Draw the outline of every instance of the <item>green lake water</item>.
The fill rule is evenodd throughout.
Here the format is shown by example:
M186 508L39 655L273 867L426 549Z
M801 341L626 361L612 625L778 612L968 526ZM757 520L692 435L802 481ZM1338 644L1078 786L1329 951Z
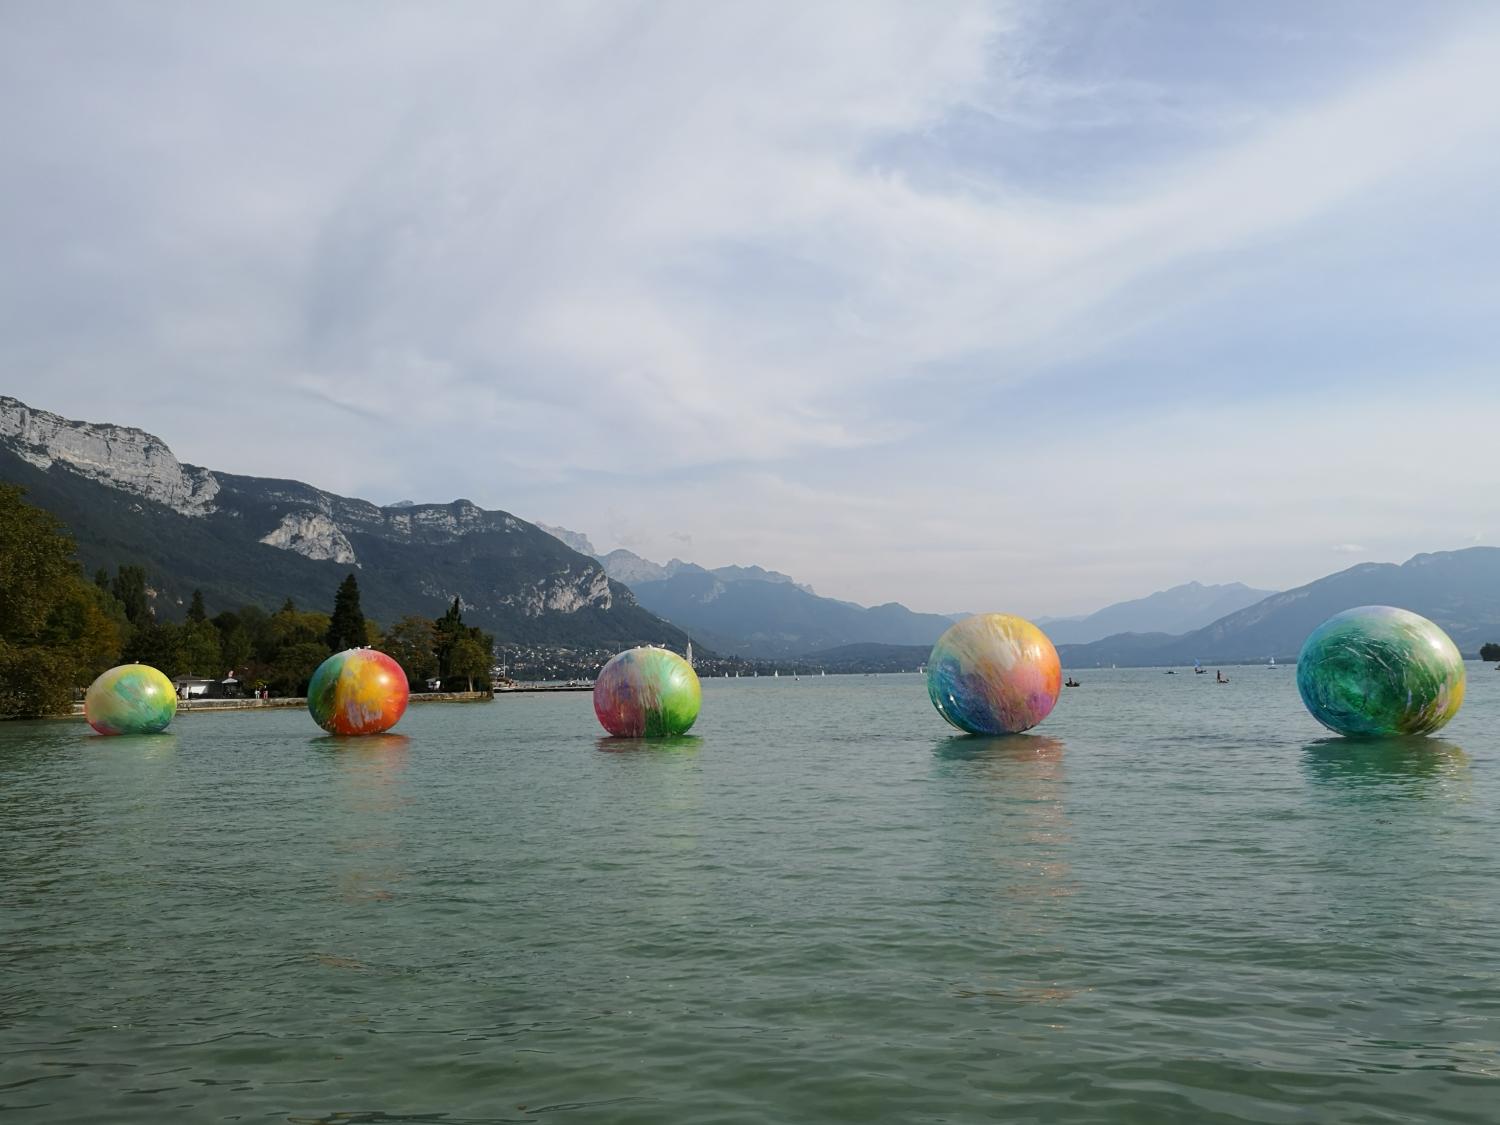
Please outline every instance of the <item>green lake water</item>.
M102 739L78 722L0 724L0 1117L29 1122L643 1122L1497 1122L1500 1102L1500 671L1471 663L1469 701L1440 738L1366 746L1328 738L1299 705L1292 669L1229 668L1233 683L1156 671L1087 672L1036 732L997 742L950 736L916 676L706 681L695 736L663 745L601 739L587 693L504 697L490 704L414 706L392 737L335 742L297 711L181 715L165 736Z

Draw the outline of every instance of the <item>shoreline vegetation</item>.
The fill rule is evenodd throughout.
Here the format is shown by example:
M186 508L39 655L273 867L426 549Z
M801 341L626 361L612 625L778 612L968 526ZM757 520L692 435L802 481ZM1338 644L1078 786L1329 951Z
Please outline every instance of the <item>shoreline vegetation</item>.
M75 543L58 517L25 501L22 487L0 484L0 717L28 718L70 714L86 688L102 672L123 662L150 665L178 683L181 700L198 706L208 698L243 699L247 704L303 697L313 673L332 653L354 647L378 647L402 666L413 694L490 692L494 637L464 622L462 598L455 596L447 612L437 620L408 614L384 630L362 615L356 576L349 572L337 590L331 613L301 611L289 597L274 614L252 604L210 615L200 591L194 591L182 623L159 617L146 568L126 561L86 579L76 558Z
M465 623L459 595L439 619L406 614L385 630L362 614L357 576L350 571L337 589L330 614L300 610L289 597L274 613L251 603L210 616L201 591L194 590L181 622L165 617L182 605L163 598L144 566L127 560L86 578L77 560L74 541L56 515L25 501L22 487L0 483L0 718L31 718L74 714L85 689L99 673L121 663L146 663L178 682L180 697L194 709L217 698L243 698L247 704L302 700L314 671L331 653L354 647L375 647L391 656L405 671L414 698L439 694L585 690L617 648L529 643L508 638L497 648L494 636ZM755 659L700 651L695 667L702 678L889 674L921 670L930 654L930 646L863 643L797 656ZM1478 653L1484 661L1500 660L1500 644L1486 643ZM1078 662L1063 657L1066 669L1080 673L1104 665ZM1237 666L1247 662L1214 660L1212 665Z

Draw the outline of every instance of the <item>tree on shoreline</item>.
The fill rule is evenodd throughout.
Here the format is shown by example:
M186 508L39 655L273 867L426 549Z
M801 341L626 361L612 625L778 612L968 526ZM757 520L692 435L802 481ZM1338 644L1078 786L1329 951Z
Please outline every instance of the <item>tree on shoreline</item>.
M409 615L402 618L392 626L385 636L383 651L396 660L406 674L409 686L414 690L426 690L426 681L437 675L438 663L435 648L436 641L434 623L429 619L416 615Z
M128 623L133 626L141 625L152 617L148 598L144 568L136 565L123 565L118 567L110 589L113 596L121 605Z
M489 687L489 669L494 647L494 638L477 627L465 625L462 620L462 605L460 597L455 597L448 611L434 625L436 654L438 666L438 676L443 679L462 677L469 681L471 692L473 678L480 678L485 688ZM471 640L482 655L482 667L471 675L459 670L455 665L455 654L463 640ZM464 652L464 667L473 667L475 663L471 655Z
M1481 648L1479 654L1481 660L1490 661L1500 661L1500 643L1486 643Z
M74 545L60 521L49 513L25 502L23 488L0 484L0 715L26 717L67 712L75 690L116 661L120 648L120 633L114 618L116 609L108 595L84 578L74 555Z
M333 610L325 639L329 649L334 652L360 647L369 643L365 619L361 609L358 585L355 576L351 571L337 589Z
M487 676L490 666L490 656L473 637L467 636L460 639L454 646L450 656L450 672L455 677L462 677L466 679L468 692L474 692L474 678Z

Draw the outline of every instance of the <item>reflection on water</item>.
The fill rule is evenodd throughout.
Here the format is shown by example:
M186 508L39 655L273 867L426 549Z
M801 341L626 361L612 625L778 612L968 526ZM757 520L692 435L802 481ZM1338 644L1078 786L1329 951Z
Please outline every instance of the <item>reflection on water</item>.
M0 724L0 1113L38 1125L217 1120L390 1121L579 1120L896 1123L1005 1117L1102 1125L1125 1121L1495 1121L1495 934L1500 928L1500 685L1473 693L1446 736L1408 747L1322 742L1286 673L1245 674L1222 690L1203 677L1093 671L1042 736L946 739L916 676L703 683L712 721L680 741L602 741L585 696L522 695L488 707L420 707L391 738L318 740L304 713L283 710L193 715L174 724L178 751L154 759L155 740L91 739L80 724Z
M643 754L662 754L695 752L701 748L703 741L701 736L688 734L668 737L646 738L636 738L609 736L601 736L594 741L598 750L606 753Z
M157 733L141 734L101 735L88 729L81 740L89 752L107 751L114 754L127 755L137 761L155 761L169 759L177 752L179 745L179 735L172 729Z
M1033 732L999 736L956 735L945 738L936 745L933 753L940 759L950 761L1026 761L1060 762L1065 744L1059 739Z
M406 767L411 741L405 734L387 734L355 736L322 736L312 740L313 745L340 765L350 777L362 779L379 786L390 785Z
M951 736L934 746L938 777L955 786L955 800L982 800L988 807L982 815L956 818L967 825L962 854L954 859L975 873L975 893L994 895L990 937L1013 962L1051 965L1061 953L1059 938L1065 922L1058 911L1077 890L1066 850L1073 840L1064 800L1066 788L1065 743L1047 735L1026 733L1001 737ZM975 980L955 983L949 988L954 997L996 1000L1011 1004L1053 1005L1075 997L1079 988L1046 975L984 975ZM973 866L982 860L983 871Z
M1420 796L1455 795L1467 792L1469 784L1469 757L1459 746L1444 740L1419 735L1378 739L1325 738L1305 745L1302 766L1305 776L1317 785L1362 795Z
M357 736L325 736L312 740L340 769L342 806L347 827L334 843L335 851L354 858L352 864L337 874L339 897L346 902L389 902L396 898L395 887L408 876L404 858L405 849L397 815L407 801L400 782L409 762L410 738L404 734L385 734Z

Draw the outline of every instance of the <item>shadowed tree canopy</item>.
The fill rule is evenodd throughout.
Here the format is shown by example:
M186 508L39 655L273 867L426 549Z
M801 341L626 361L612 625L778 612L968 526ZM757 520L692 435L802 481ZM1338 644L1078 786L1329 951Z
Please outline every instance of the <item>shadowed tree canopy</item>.
M358 585L355 576L351 571L338 588L326 638L329 649L335 652L363 646L368 643L368 638L365 619L361 609Z
M23 501L23 489L0 484L0 715L29 716L66 712L75 687L83 686L117 659L120 647L119 629L112 615L119 610L103 591L84 579L73 556L73 543L54 516Z
M151 616L146 587L146 577L144 568L134 565L123 565L118 568L112 584L112 592L115 599L121 603L127 620L133 627L147 623Z
M468 690L473 690L472 678L481 678L487 687L490 662L494 647L494 637L477 627L465 625L462 618L462 601L456 596L448 611L434 625L436 656L439 676L444 680L461 677L470 683ZM460 647L464 641L471 642L481 655L481 659L476 660L472 652L465 647L460 653Z
M384 638L384 651L399 663L407 676L409 685L415 690L426 690L426 681L437 674L438 664L435 648L436 639L433 621L420 616L408 615L399 620L389 629Z
M453 677L461 677L466 680L468 692L474 692L474 678L485 677L490 667L490 655L473 637L465 636L454 645L450 657L450 672Z

